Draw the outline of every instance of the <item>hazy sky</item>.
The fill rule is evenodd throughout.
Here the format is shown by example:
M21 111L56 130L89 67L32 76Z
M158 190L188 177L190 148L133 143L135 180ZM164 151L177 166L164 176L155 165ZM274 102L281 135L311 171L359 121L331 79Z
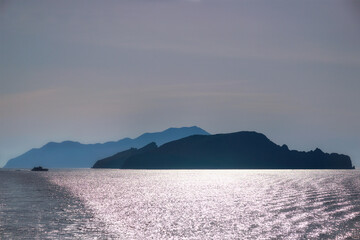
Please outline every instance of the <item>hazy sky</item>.
M34 147L40 147L48 141L74 140L86 143L101 142L129 137L136 137L144 132L160 131L172 127L197 125L212 133L252 130L262 132L277 144L288 144L290 149L309 150L319 147L327 152L338 152L350 155L355 165L360 166L360 1L317 0L262 0L155 0L93 1L32 1L0 0L0 167L8 160Z

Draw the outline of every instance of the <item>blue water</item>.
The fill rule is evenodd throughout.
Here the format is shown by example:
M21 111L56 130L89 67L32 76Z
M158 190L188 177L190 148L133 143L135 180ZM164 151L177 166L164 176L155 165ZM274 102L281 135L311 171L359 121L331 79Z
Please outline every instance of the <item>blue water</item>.
M189 170L88 170L57 170L46 172L14 171L0 171L0 239L360 239L360 171L356 170Z

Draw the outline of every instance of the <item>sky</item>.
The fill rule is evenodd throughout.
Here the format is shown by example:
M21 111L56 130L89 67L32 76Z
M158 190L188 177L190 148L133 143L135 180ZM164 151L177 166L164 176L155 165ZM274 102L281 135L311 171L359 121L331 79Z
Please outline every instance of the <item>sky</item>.
M72 140L87 143L104 142L129 137L134 138L145 132L163 131L167 128L196 125L214 134L250 130L260 132L279 145L286 144L292 149L304 151L313 150L318 147L327 152L337 152L349 155L356 166L360 167L360 1L316 0L135 0L111 1L36 0L30 1L0 0L0 168L8 160L34 148L38 148L50 141Z

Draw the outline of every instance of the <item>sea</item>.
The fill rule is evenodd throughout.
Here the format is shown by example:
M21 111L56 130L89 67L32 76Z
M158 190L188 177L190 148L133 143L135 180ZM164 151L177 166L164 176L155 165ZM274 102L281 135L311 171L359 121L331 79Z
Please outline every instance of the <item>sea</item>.
M139 170L73 169L51 170L47 172L34 172L23 170L0 170L0 239L160 239L360 239L360 171L356 170Z

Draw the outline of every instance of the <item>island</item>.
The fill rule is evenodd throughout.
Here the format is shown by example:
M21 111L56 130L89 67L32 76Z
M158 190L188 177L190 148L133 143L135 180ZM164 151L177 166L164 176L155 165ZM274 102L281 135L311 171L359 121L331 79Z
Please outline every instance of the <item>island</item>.
M158 147L155 143L151 143L142 148L132 148L109 157L99 160L94 164L93 168L139 169L353 169L354 167L349 156L335 153L328 154L317 148L313 151L306 152L294 150L290 150L286 145L279 146L271 141L263 134L255 132L243 131L234 133L210 135L194 135L170 142Z
M48 171L48 169L46 168L44 168L40 166L36 167L35 167L30 170L33 171Z
M196 126L191 127L169 128L161 132L145 133L134 139L128 138L124 138L118 141L92 144L84 144L72 141L65 141L60 143L50 142L40 148L34 148L19 156L9 160L3 168L32 168L33 166L44 165L51 168L91 168L97 160L104 158L125 150L132 148L141 148L152 142L154 142L160 146L168 142L176 140L193 135L209 135L209 133L202 129Z

